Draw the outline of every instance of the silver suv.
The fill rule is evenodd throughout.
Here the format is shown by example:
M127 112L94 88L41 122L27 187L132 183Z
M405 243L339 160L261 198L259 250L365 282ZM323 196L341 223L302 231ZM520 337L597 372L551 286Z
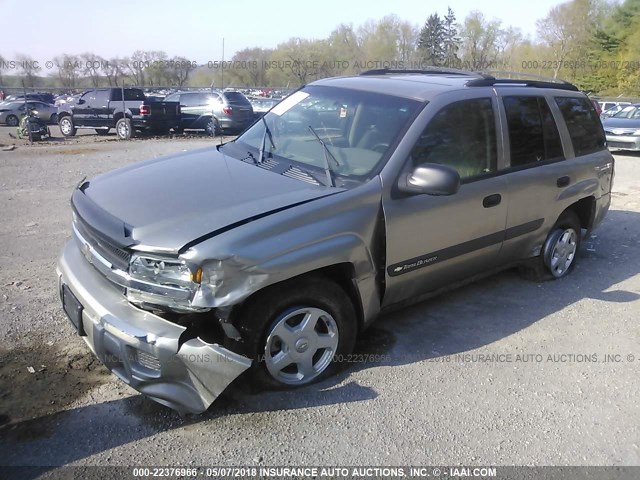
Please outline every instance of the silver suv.
M333 78L314 82L287 97L237 139L222 146L129 166L81 183L72 193L73 239L65 246L58 268L62 303L74 327L104 364L129 385L157 401L183 412L203 412L238 375L257 386L302 386L330 374L352 350L356 338L382 311L503 268L520 266L537 279L565 277L575 265L581 239L601 222L609 207L614 166L597 113L588 98L568 83L505 79L485 75L435 69L417 72L380 70L349 78Z

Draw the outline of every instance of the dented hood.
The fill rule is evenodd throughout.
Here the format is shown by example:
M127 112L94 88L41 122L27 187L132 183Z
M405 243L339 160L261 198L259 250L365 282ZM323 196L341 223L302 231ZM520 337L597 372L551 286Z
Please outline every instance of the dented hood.
M135 164L100 176L81 185L72 198L74 209L93 229L113 239L114 243L124 246L140 244L165 251L179 252L181 248L234 226L296 205L339 192L340 189L313 185L286 177L251 164L225 156L215 148L210 148Z

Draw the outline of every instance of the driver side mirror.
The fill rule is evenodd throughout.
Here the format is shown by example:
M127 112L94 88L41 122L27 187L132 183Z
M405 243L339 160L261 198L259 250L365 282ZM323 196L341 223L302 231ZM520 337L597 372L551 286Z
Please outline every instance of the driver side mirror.
M412 194L424 194L438 196L454 195L459 190L460 184L460 176L457 170L445 165L426 163L416 167L413 171L408 174L401 177L398 184L399 190L405 193Z
M81 105L87 102L83 99L78 99L77 104Z

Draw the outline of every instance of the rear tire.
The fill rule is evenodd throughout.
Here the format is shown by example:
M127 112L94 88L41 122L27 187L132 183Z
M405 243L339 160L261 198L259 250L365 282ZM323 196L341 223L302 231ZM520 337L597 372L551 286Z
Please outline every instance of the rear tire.
M293 280L271 287L251 298L241 310L235 323L244 341L229 340L227 346L254 360L245 377L251 387L272 388L277 387L294 388L310 384L328 376L337 369L340 358L351 353L354 347L357 328L355 309L349 297L339 285L327 278L319 277L311 277L301 280Z
M214 137L218 135L220 135L221 131L219 123L217 119L213 118L210 118L205 126L205 133L210 136Z
M127 140L135 137L135 131L131 123L130 119L126 118L122 118L117 121L116 126L116 132L118 139L123 140Z
M547 237L543 245L541 255L532 260L528 265L524 265L520 270L523 277L529 280L539 282L558 279L566 276L572 271L576 264L580 247L582 234L580 221L576 213L571 210L567 210L559 217Z
M6 119L6 125L11 127L15 127L19 125L19 120L17 116L13 115L9 115Z

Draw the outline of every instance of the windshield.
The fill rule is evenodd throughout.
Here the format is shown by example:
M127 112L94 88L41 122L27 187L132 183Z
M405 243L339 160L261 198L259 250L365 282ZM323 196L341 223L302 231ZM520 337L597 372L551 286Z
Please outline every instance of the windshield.
M327 168L326 149L330 157L332 174L347 177L367 177L373 173L397 140L398 136L415 114L421 104L417 101L383 94L366 92L333 87L309 86L287 97L266 114L263 121L257 122L236 140L235 151L239 148L258 156L264 142L263 159L271 159L291 164L295 162L304 168L315 169L321 172ZM264 143L265 123L269 130L269 139Z
M614 113L613 117L617 118L640 119L640 107L634 106L627 106L615 114Z

